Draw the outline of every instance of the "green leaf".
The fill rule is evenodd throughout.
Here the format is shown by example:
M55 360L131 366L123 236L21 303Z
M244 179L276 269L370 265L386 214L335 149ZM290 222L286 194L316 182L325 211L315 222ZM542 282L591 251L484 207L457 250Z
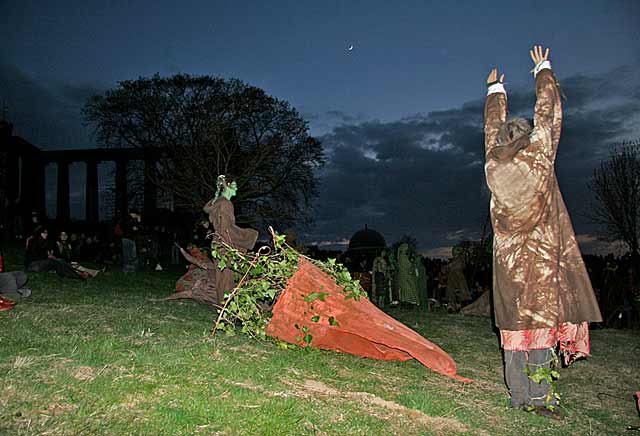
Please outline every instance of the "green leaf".
M304 342L305 342L309 345L310 345L313 337L311 334L307 333L304 337Z
M282 349L288 349L289 345L289 344L283 341L278 341L277 344L278 347Z
M332 315L328 319L330 325L333 326L339 326L339 324Z
M318 298L319 294L317 292L313 292L307 296L304 300L307 302L311 302L316 300Z
M320 315L316 315L311 318L312 321L317 323L320 319Z

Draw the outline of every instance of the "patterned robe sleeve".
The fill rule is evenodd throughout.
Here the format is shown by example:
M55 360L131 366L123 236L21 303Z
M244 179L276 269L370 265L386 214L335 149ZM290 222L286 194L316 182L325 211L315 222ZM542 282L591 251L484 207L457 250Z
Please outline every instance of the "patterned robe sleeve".
M536 101L534 117L534 130L545 132L550 135L550 142L544 140L546 148L544 151L548 156L551 161L555 161L555 156L560 138L562 122L562 108L560 96L560 90L556 79L551 69L543 69L536 75Z
M486 99L484 115L485 121L484 125L485 133L485 155L489 153L497 144L498 132L502 124L506 122L507 116L507 103L506 94L500 92L489 94Z

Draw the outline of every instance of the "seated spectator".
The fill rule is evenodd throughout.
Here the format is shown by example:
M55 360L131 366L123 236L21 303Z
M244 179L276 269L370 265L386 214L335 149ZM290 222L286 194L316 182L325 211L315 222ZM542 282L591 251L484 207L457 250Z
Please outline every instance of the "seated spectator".
M122 248L122 271L128 273L132 273L137 271L139 263L138 256L139 251L142 252L143 248L137 246L142 244L140 236L141 224L140 225L141 218L139 214L132 212L127 220L123 221L122 226L122 232L123 234L121 242Z
M37 226L32 235L27 239L25 249L26 249L25 260L26 271L39 272L46 272L55 270L58 276L68 278L83 279L89 275L80 274L73 269L73 267L62 259L58 259L53 255L53 251L49 244L48 237L48 230L42 226Z
M57 240L54 247L55 249L54 253L57 258L62 259L70 263L73 256L71 243L69 241L67 233L63 231L61 231L58 236Z
M68 236L65 231L60 232L57 240L54 246L53 256L57 259L62 260L69 264L80 274L87 273L90 277L94 277L99 274L100 270L87 268L78 264L73 256L73 253L71 245L68 240Z

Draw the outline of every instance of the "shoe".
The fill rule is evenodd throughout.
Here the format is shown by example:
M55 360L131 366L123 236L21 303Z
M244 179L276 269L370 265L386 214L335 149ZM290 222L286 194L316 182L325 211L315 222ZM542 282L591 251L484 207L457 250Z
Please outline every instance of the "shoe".
M30 296L31 296L32 292L30 289L26 288L20 288L22 289L18 289L17 292L20 296L22 298L26 298Z
M10 310L14 307L15 303L14 301L8 300L1 297L0 298L0 311L5 310Z

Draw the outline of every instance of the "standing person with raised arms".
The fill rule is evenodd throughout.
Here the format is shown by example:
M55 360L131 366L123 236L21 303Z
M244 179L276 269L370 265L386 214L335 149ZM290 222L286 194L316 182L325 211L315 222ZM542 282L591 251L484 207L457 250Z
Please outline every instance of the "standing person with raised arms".
M524 118L507 119L507 97L504 85L504 75L493 69L487 79L488 90L485 108L485 170L487 183L491 192L491 218L494 232L493 255L493 289L495 321L500 333L505 362L505 377L511 396L511 406L526 409L547 416L556 414L556 399L547 380L537 383L528 376L541 372L538 368L550 368L557 344L566 364L590 354L588 323L602 321L597 303L556 178L554 165L562 127L562 110L559 85L553 73L549 59L549 47L535 46L530 52L534 65L537 98L534 114L534 127Z

